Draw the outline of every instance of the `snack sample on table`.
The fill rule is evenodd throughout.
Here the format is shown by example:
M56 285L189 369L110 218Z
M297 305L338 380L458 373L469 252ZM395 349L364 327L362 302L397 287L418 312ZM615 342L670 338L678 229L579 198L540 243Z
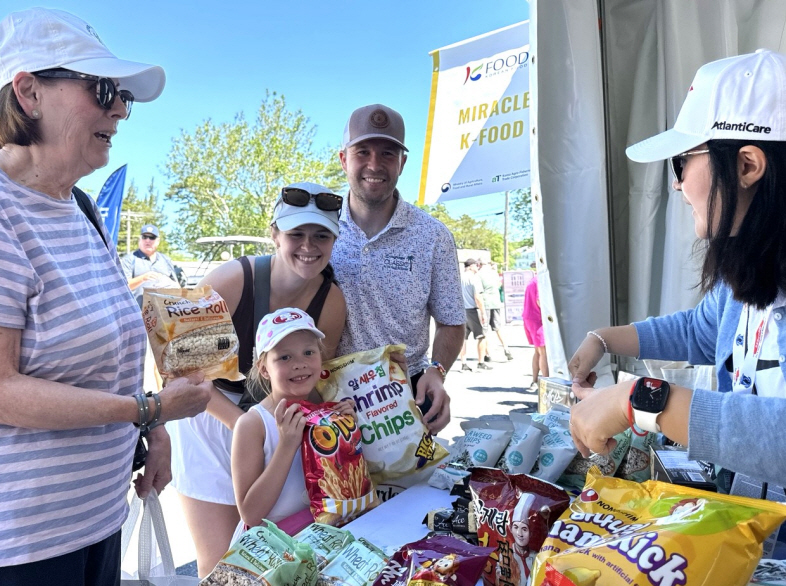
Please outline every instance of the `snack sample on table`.
M303 401L298 403L306 419L306 425L303 436L302 457L304 475L312 513L315 521L336 526L343 525L379 504L368 470L361 442L361 431L355 419L334 409L336 402L330 402L316 405Z
M238 372L238 340L227 304L210 286L191 289L145 289L143 296L142 316L159 373L166 378L174 378L202 370L209 379L220 378L241 381L244 377Z
M317 586L371 586L388 562L388 558L382 550L361 537L345 546L330 563L320 571L317 581Z
M537 461L544 436L550 432L549 428L541 424L533 421L531 416L526 414L511 412L509 416L513 427L513 434L502 455L497 462L496 467L510 473L517 474L530 472Z
M534 414L533 420L542 424L549 428L549 432L543 439L536 464L531 472L533 476L552 482L556 481L572 461L578 451L574 443L569 429L570 411L562 406L553 406L546 415Z
M489 546L495 549L483 574L485 586L516 586L527 583L531 576L534 557L541 547L552 524L568 506L570 497L564 490L548 482L524 474L510 475L500 470L488 468L473 468L469 483L478 523L478 541L480 545Z
M317 581L317 565L315 553L309 545L297 541L280 530L271 522L263 520L261 524L250 529L244 533L235 541L210 574L200 581L200 586L258 586L262 584L271 586L312 585Z
M449 454L447 450L436 442L423 423L421 413L416 403L406 374L397 363L389 359L392 352L404 353L404 345L390 345L371 350L345 355L323 363L323 372L316 388L324 401L337 401L347 397L355 400L365 456L372 478L380 493L384 492L391 496L421 480L418 473L431 469Z
M636 584L708 586L746 586L762 553L762 543L775 528L786 519L786 505L767 501L719 494L653 481L640 483L603 476L596 467L589 471L584 490L560 519L553 524L535 560L533 586L565 584L563 576L574 577L570 582L576 586L596 584L606 586Z
M320 523L313 523L294 536L295 540L309 545L315 552L319 571L323 568L336 557L341 550L354 540L354 536L348 531L333 526Z
M372 586L429 586L443 584L449 584L457 586L475 586L494 548L488 547L480 547L446 536L436 536L403 545L392 557L374 582Z
M422 522L434 535L449 535L460 540L477 545L477 519L471 499L460 497L453 502L451 508L442 508L429 511Z

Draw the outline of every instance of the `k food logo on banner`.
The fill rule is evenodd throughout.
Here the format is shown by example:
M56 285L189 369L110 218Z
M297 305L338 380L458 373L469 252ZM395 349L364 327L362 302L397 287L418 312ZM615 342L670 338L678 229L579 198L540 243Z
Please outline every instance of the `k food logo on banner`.
M528 187L530 183L529 144L529 59L528 20L432 52L433 64L431 95L419 200L426 204Z

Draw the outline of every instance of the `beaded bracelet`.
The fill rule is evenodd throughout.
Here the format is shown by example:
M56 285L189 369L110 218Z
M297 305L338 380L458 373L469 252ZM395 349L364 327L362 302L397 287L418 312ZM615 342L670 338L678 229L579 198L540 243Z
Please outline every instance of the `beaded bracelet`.
M591 335L597 338L602 344L604 348L604 353L609 353L609 350L606 342L600 334L599 334L595 331L589 331L586 335Z

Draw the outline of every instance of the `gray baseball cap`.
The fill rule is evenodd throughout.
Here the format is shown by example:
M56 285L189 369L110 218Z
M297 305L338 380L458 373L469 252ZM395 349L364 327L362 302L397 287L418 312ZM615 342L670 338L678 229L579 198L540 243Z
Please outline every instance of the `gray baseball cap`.
M402 116L393 109L381 104L373 104L356 109L351 115L345 127L342 145L342 150L364 140L376 138L386 139L398 145L406 151L408 150L404 143L405 133L405 126Z

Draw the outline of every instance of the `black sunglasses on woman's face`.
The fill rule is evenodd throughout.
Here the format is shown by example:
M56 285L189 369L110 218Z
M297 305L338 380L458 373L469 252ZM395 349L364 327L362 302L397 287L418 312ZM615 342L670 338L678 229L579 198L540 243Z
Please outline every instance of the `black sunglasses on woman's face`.
M298 188L286 187L281 190L281 198L285 204L297 207L306 207L313 198L317 208L323 211L335 211L340 214L344 197L331 193L322 193L312 194L304 189Z
M683 173L686 157L691 156L710 153L709 149L701 149L703 150L688 151L670 158L669 163L671 170L678 183L683 183Z
M100 107L106 110L110 110L113 106L116 97L119 97L126 110L125 120L129 118L134 100L134 96L130 91L122 89L118 90L112 79L84 74L77 72L64 69L52 69L35 72L34 75L51 79L69 79L95 82L96 94L96 98Z

